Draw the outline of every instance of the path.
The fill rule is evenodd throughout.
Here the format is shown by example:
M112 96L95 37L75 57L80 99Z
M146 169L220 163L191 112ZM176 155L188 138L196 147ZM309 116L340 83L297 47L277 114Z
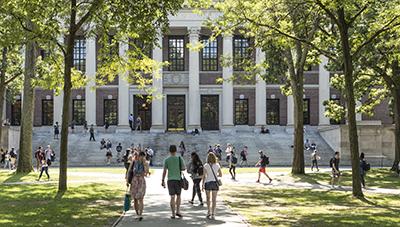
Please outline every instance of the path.
M131 210L126 213L116 227L143 226L143 227L162 226L174 226L178 227L183 226L218 226L235 227L248 226L241 217L234 213L226 206L221 202L222 198L218 197L216 220L210 220L206 219L207 209L206 205L203 207L196 205L192 205L188 203L191 196L191 184L188 191L182 191L182 201L181 212L184 217L181 219L170 219L169 197L167 189L161 188L161 177L162 171L158 168L151 177L146 179L147 183L147 189L146 196L144 201L145 205L144 212L144 219L140 222L135 220L134 210ZM203 192L203 199L205 202L205 196Z

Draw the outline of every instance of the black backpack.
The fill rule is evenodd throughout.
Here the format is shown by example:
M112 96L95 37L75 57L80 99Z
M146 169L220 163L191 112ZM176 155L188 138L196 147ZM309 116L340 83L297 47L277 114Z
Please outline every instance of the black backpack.
M204 173L203 165L199 162L193 165L195 166L194 169L194 173L199 174L197 175L202 176Z
M262 159L261 164L265 165L269 165L270 161L269 162L269 157L268 157L264 155L263 155Z
M333 166L334 158L331 158L329 164L329 165L332 169Z
M231 159L232 157L232 161L230 161L234 164L237 164L238 160L236 156L232 156Z
M364 171L368 171L372 168L371 167L370 163L365 163L364 167Z

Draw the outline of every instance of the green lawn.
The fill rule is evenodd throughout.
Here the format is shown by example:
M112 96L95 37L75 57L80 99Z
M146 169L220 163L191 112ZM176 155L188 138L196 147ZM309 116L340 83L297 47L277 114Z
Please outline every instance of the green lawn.
M119 182L110 182L104 181L104 183L100 182L86 183L69 183L68 191L63 195L61 199L56 199L57 186L57 182L49 184L6 185L0 185L0 226L50 226L110 226L118 217L121 214L125 189L125 185L123 181ZM0 183L20 181L29 182L34 181L37 177L37 173L33 173L26 175L19 175L11 173L7 171L0 171ZM53 179L58 178L58 169L51 169L50 175L55 175ZM69 180L82 179L78 177L69 177ZM79 170L71 168L71 173ZM92 171L99 171L104 171L100 168Z
M226 203L235 211L246 217L249 223L254 226L356 226L399 226L400 220L400 195L366 195L366 201L361 201L352 197L350 192L328 191L281 189L268 188L260 186L248 187L231 186L222 190L222 194Z
M374 168L367 172L366 179L366 187L376 187L385 188L400 189L400 177L393 172L389 171L389 168L382 168L376 169ZM312 183L318 183L316 184L324 183L326 184L330 182L331 178L331 172L313 172L315 173L310 173L304 176L296 176L298 175L292 176L298 181ZM342 171L342 175L340 179L340 184L344 186L352 186L351 171Z
M259 167L238 167L236 168L236 172L237 174L246 173L258 173ZM267 168L267 171L270 172L281 172L290 173L291 169L292 168L282 167L273 167L271 168ZM229 174L229 168L225 167L222 168L222 173L225 174Z

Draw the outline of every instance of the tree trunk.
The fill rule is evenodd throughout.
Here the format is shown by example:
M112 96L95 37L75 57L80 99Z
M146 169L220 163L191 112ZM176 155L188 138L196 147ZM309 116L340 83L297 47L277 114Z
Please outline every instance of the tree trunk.
M353 66L351 52L351 47L350 47L348 30L349 28L346 22L344 10L342 7L338 12L339 18L338 16L341 42L343 57L344 66L345 88L345 98L347 106L347 116L349 132L349 138L351 158L352 170L352 192L354 197L362 198L363 194L361 186L360 175L360 171L358 137L356 119L356 113L355 109L356 105L354 93L353 78Z
M20 140L19 146L20 148L17 170L18 173L28 173L33 170L32 165L32 145L33 123L34 101L34 88L32 85L32 80L35 75L35 65L36 59L38 55L38 47L36 41L29 40L26 45L25 56L25 70L23 88L22 108L21 115Z
M395 133L394 139L395 141L395 157L392 170L397 171L398 171L398 165L400 161L400 87L395 87L396 88L393 88L394 111L394 115Z
M0 147L3 147L2 140L3 121L2 123L3 116L4 101L5 89L6 74L7 66L7 53L8 51L6 47L5 46L2 50L2 58L0 76Z
M299 86L293 93L294 99L294 154L292 168L292 174L305 174L304 153L304 124L303 107L304 103L303 98L303 86Z

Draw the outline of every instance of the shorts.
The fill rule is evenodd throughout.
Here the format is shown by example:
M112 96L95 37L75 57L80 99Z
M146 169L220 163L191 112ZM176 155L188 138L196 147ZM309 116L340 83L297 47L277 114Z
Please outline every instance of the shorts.
M168 180L167 183L169 194L169 195L173 196L174 195L179 195L181 194L182 186L181 181L179 180Z
M212 181L210 182L206 182L205 185L205 190L208 191L218 191L219 189L218 183L216 181Z
M266 167L260 167L259 170L260 173L266 173Z
M333 170L332 171L332 178L339 178L340 176L340 172L338 173Z

